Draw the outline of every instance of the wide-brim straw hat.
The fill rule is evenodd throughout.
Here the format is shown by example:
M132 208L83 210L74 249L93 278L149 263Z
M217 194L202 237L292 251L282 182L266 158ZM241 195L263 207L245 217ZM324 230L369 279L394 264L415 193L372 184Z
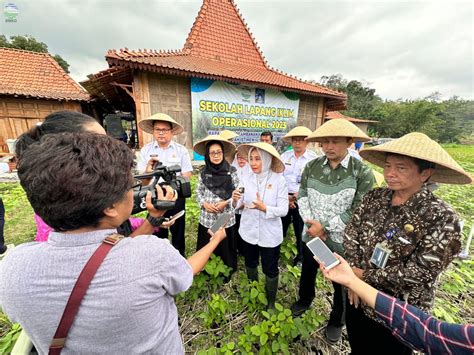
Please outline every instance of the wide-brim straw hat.
M283 135L282 139L288 142L291 142L291 138L296 137L305 137L305 138L312 134L312 132L309 128L302 126L298 126L290 130L284 137Z
M148 133L153 134L153 128L154 122L158 121L169 122L171 125L173 135L177 135L183 132L184 130L183 126L181 125L168 115L163 113L157 113L147 118L143 119L138 122L139 127L144 131Z
M232 131L228 130L224 130L219 133L219 134L221 137L227 140L229 140L235 138L239 136L238 134Z
M467 173L463 169L441 146L423 133L415 132L404 135L400 138L394 140L377 146L362 149L359 154L368 161L380 167L384 167L386 160L387 153L397 154L428 161L436 164L434 170L433 174L429 180L433 182L453 184L468 184L472 182L472 177Z
M242 144L237 148L239 153L241 153L248 157L249 151L253 148L258 148L272 155L272 162L270 168L273 172L279 173L283 172L285 169L284 163L281 159L280 155L275 148L271 145L267 143L263 142L257 142L251 143Z
M234 156L236 150L236 146L231 142L230 142L219 135L209 135L203 139L195 144L193 148L196 153L200 155L205 156L206 151L206 147L209 142L218 142L222 143L224 156L228 159Z
M355 125L347 120L343 119L333 119L324 123L307 137L306 140L312 142L320 142L322 139L330 137L343 137L352 138L354 141L367 142L371 140L371 138Z

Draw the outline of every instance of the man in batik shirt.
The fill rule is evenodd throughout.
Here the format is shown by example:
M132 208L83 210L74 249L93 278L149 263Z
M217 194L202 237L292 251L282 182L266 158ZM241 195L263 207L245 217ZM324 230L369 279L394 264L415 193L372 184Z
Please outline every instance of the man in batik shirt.
M374 287L390 295L403 300L425 311L429 311L432 305L438 277L459 251L461 246L459 218L450 206L435 196L426 186L426 181L450 183L468 183L472 180L463 170L437 143L420 133L412 133L385 144L361 151L361 156L371 162L384 168L384 175L388 188L375 189L366 194L360 205L355 211L346 231L344 245L347 259L357 276ZM347 307L347 330L353 354L369 354L373 353L394 354L411 354L411 349L398 341L381 323L376 322L376 317L372 310L364 306L356 307L359 303L357 297L349 292L349 303Z
M303 231L303 262L299 288L299 300L293 304L291 308L294 316L300 315L310 307L315 295L315 283L318 267L315 263L311 252L305 244L312 238L319 237L324 241L331 250L343 254L343 232L350 219L352 212L362 199L363 195L373 187L374 179L371 169L348 153L348 148L352 145L353 139L366 141L371 139L353 124L346 120L338 119L328 121L306 138L309 141L316 141L321 143L324 156L313 160L306 164L301 177L301 184L298 195L299 212L305 224ZM325 332L326 339L331 343L335 343L340 339L345 320L345 294L343 288L338 284L334 283L334 290L332 311Z

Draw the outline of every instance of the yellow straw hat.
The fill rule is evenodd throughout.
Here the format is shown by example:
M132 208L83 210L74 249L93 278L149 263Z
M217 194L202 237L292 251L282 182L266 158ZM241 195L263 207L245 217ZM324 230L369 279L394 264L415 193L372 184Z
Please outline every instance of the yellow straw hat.
M302 126L298 126L290 130L284 137L283 135L282 139L288 142L291 142L291 138L294 137L308 137L312 132L309 128Z
M153 134L153 126L155 121L169 122L171 125L173 135L177 135L183 132L184 130L183 126L178 123L172 118L168 115L163 113L157 113L147 118L143 119L138 122L139 127L144 131L148 133Z
M236 150L236 146L232 143L225 139L219 135L209 135L203 139L195 144L193 148L196 153L205 156L206 150L206 145L210 142L215 142L215 141L219 142L223 145L223 149L224 155L227 158L232 158Z
M267 143L263 142L256 142L254 143L241 144L238 148L238 152L248 156L250 150L255 147L260 149L272 155L272 161L270 169L277 173L282 173L285 169L284 163L281 159L280 155L275 148L271 145Z
M228 130L224 130L219 133L219 134L221 137L227 140L229 140L238 137L238 134L232 131Z
M428 161L436 164L434 170L433 174L429 180L433 182L455 184L468 184L472 182L472 179L454 159L436 142L424 134L417 132L412 132L392 141L376 146L369 148L365 148L360 151L360 155L368 161L380 167L384 167L387 154L390 153L397 154Z
M347 120L343 119L334 119L326 122L309 135L306 139L307 141L314 142L314 141L319 142L324 138L333 137L345 137L354 139L355 141L366 142L370 141L372 139L355 125Z

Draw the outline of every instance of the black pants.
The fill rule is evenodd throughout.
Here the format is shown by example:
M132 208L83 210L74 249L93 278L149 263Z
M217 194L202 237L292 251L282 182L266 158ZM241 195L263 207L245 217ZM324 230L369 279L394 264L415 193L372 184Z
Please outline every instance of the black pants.
M214 254L218 256L223 260L224 264L231 268L234 273L237 269L237 255L235 239L235 225L225 229L226 233L226 238L220 242L214 251ZM197 240L196 251L201 249L208 243L210 239L210 235L207 233L208 229L199 223L198 228L198 235Z
M302 271L299 288L299 301L306 306L310 306L315 296L315 283L319 265L315 260L312 253L304 242L303 251L303 258ZM339 284L333 282L334 292L332 309L328 323L330 325L340 327L345 324L346 300L346 289Z
M5 216L5 210L3 201L0 197L0 248L1 250L5 243L4 238L4 232Z
M236 220L235 227L235 241L237 253L239 255L243 255L243 241L240 235L239 230L241 218L241 214L237 214L236 212L235 216Z
M390 330L366 316L361 308L356 308L349 304L347 299L346 327L351 348L351 354L370 354L399 355L412 354L412 350L408 347L398 341L396 337L392 335Z
M169 228L171 232L172 238L172 244L180 253L184 258L185 254L185 226L186 222L185 219L185 215L175 221L175 223ZM170 217L183 210L185 210L185 198L178 198L176 201L176 207L173 209L166 212L164 216L166 217ZM156 234L159 238L166 239L168 238L168 229L164 228L160 228L159 232Z
M242 240L244 249L244 253L245 263L246 267L251 268L257 268L259 263L259 255L262 263L262 269L264 274L270 278L278 277L279 273L278 266L278 262L280 254L280 245L270 248L263 247L247 243L245 240Z
M295 209L289 208L288 213L285 217L282 217L283 233L284 238L286 237L288 229L290 224L293 223L294 230L296 239L297 252L296 261L302 261L303 259L302 236L302 234L304 223L299 213L299 208L297 204Z

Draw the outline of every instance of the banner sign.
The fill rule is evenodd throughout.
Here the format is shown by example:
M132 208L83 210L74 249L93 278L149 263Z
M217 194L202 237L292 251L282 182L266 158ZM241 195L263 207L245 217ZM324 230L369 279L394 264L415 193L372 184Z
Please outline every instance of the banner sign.
M236 132L239 136L233 141L238 144L258 141L262 131L271 131L275 141L296 126L299 106L299 94L284 92L271 89L262 89L243 85L205 79L191 78L192 119L193 123L193 142L195 143L209 134L217 134L224 129Z

